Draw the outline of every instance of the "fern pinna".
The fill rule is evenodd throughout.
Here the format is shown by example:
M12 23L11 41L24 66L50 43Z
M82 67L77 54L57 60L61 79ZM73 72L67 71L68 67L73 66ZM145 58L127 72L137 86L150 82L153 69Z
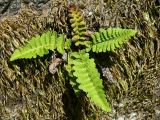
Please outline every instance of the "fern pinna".
M85 35L87 30L84 22L83 17L76 6L72 5L71 5L68 10L70 18L71 26L73 30L71 34L72 34L72 38L68 40L64 34L59 34L59 35L54 31L49 31L45 32L41 35L42 36L38 35L32 38L30 42L29 42L23 47L16 49L12 55L10 59L10 61L17 60L15 59L30 58L36 58L38 55L42 57L44 55L49 53L49 50L56 50L61 54L68 53L67 65L65 65L65 70L67 70L69 75L70 80L70 84L71 84L76 93L78 93L82 91L86 92L91 101L93 102L103 110L107 112L111 111L111 109L110 105L106 99L105 92L103 89L102 80L101 78L100 80L100 74L99 74L93 59L89 59L89 51L96 52L96 53L101 52L112 51L121 46L121 44L125 43L128 39L136 34L136 31L131 29L111 28L106 29L108 30L102 29L101 29L97 32L93 33L90 37L90 40L87 40ZM85 47L78 47L79 45L83 45ZM74 45L70 46L73 41ZM76 50L75 48L76 46L78 48ZM72 47L74 47L74 48L72 51ZM78 50L80 52L75 52Z

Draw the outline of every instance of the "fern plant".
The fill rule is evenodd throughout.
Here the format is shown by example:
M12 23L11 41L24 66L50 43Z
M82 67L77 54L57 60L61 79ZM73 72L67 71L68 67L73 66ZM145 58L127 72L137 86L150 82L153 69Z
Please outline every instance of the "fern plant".
M95 32L91 35L89 41L86 37L87 32L87 28L83 19L83 17L77 7L73 5L71 5L68 9L69 16L70 18L70 22L72 29L72 38L68 39L64 34L58 34L54 31L50 31L44 32L41 36L39 35L36 36L31 39L26 45L15 50L10 59L10 61L14 61L15 60L24 58L25 59L35 58L38 56L42 57L44 55L49 53L49 50L56 51L62 55L66 53L68 54L67 61L68 63L65 68L67 70L70 77L70 82L73 87L73 88L75 90L75 94L81 91L87 92L86 93L91 102L93 102L103 110L107 112L111 111L111 106L107 100L106 97L104 89L102 84L102 80L98 71L95 64L94 59L89 57L89 52L96 52L96 53L109 51L113 51L117 48L121 47L121 45L131 38L133 36L136 34L136 30L128 29L115 28L101 29L97 32ZM86 46L84 47L78 47L80 46ZM72 50L73 46L75 48ZM71 47L71 43L73 44ZM84 48L82 49L79 48Z

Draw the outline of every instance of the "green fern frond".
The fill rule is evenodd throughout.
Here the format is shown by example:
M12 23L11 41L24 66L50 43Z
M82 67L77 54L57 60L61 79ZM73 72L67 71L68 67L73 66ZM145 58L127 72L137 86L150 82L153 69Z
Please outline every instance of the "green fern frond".
M83 19L83 17L81 13L78 8L74 5L70 5L69 9L68 9L70 20L71 26L73 30L72 31L72 40L75 41L83 40L87 39L85 37L87 31L86 29L86 25Z
M121 45L127 41L129 39L136 34L137 31L135 30L129 29L113 28L108 28L107 30L103 29L100 29L99 32L95 32L91 37L92 37L93 45L92 44L91 48L93 52L98 52L96 53L101 52L112 51L117 48L121 47Z
M109 112L111 109L109 104L106 98L106 97L105 93L103 89L102 80L100 78L100 73L99 75L97 68L96 70L96 66L94 62L94 59L89 59L89 54L84 52L85 51L80 51L82 52L75 52L71 53L71 57L72 59L69 64L71 65L72 63L73 75L77 78L76 82L79 83L78 89L82 90L87 93L87 95L90 99L93 102L98 106L105 111Z
M56 32L54 32L48 31L44 33L40 36L38 35L32 38L31 41L28 42L25 46L15 50L10 59L10 61L17 60L15 59L30 58L36 58L38 54L40 57L44 56L44 55L49 53L49 50L53 50L57 48L57 51L62 54L64 54L65 44L65 40L65 36L62 34L58 36ZM66 45L70 45L68 44L66 44ZM68 49L68 46L67 47Z

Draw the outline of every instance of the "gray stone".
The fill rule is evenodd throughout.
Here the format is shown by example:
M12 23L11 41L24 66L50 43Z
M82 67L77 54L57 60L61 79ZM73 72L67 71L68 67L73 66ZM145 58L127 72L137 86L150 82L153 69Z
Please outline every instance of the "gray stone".
M11 15L17 13L21 8L22 4L24 5L28 5L32 7L37 10L39 10L43 9L43 6L47 4L50 0L0 0L0 16L5 15Z

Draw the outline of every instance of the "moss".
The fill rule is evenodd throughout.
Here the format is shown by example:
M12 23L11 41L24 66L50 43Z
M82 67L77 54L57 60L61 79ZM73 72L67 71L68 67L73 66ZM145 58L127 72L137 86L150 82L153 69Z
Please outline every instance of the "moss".
M56 75L52 76L48 71L48 66L51 54L42 58L27 60L17 61L13 63L9 62L9 58L13 50L22 44L33 35L41 33L46 29L50 28L60 32L68 33L67 20L65 8L72 2L68 0L69 1L53 1L51 8L41 11L36 11L29 8L24 8L15 15L13 16L6 16L0 20L0 54L1 52L0 61L1 74L0 81L0 90L1 94L0 101L0 108L2 112L1 119L9 119L13 118L18 119L77 119L81 120L85 119L109 119L108 115L115 119L117 115L129 115L132 111L136 112L140 115L141 113L140 119L156 119L156 107L160 106L158 99L159 99L158 92L159 88L157 84L159 81L158 76L160 65L160 54L159 49L160 43L159 39L160 33L160 27L159 20L160 12L158 8L159 4L156 0L150 1L146 0L132 1L126 1L122 0L116 1L111 0L97 1L89 0L91 1L81 1L74 3L80 7L90 30L94 31L101 27L110 27L108 26L127 28L135 28L139 30L139 34L124 46L124 48L118 50L113 53L94 55L96 61L101 68L108 66L114 78L115 83L111 83L104 78L104 83L107 93L115 111L109 114L104 113L90 103L88 101L84 94L78 98L74 95L72 90L68 84L66 76L61 74L65 71L59 71Z

